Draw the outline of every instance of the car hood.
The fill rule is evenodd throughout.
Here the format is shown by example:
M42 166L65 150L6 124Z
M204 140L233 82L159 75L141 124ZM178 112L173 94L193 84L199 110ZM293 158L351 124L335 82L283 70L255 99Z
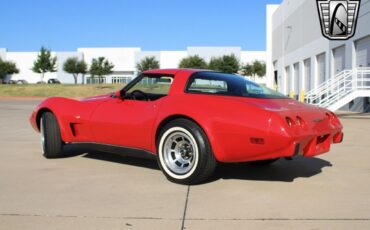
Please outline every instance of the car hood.
M88 97L84 98L79 101L83 102L96 101L101 101L111 98L112 94L113 93L109 93L109 94L100 95Z

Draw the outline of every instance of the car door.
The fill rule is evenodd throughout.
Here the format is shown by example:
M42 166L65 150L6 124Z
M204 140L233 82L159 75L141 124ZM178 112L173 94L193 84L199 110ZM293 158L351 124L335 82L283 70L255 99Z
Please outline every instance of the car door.
M161 84L160 86L163 92L159 93L157 88L158 80L152 80L158 78L158 76L143 76L140 81L139 81L130 88L126 89L129 96L130 92L139 90L149 95L150 95L150 100L143 100L130 96L123 99L113 97L104 102L96 109L91 118L91 128L96 142L98 143L149 150L152 142L153 125L156 119L157 114L164 97L167 96L170 86L171 81L164 88Z
M98 143L129 147L150 150L152 126L155 120L158 109L158 102L152 101L122 100L118 98L111 98L98 107L92 116L91 121L93 134L96 141Z

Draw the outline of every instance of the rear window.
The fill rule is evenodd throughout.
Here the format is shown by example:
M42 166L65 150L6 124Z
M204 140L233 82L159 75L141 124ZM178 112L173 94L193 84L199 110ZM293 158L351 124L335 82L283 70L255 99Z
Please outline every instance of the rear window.
M228 89L227 82L222 80L203 79L199 78L195 78L192 82L188 90L192 92L212 93L223 93L228 91Z
M233 96L245 97L262 98L289 98L271 89L248 80L238 75L228 74L224 73L210 72L205 71L196 73L190 78L185 91L189 93L208 94L220 95Z

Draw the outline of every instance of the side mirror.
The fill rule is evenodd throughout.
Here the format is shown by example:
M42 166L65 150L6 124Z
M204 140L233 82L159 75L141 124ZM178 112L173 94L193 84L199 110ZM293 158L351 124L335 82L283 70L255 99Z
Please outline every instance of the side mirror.
M119 99L124 100L125 96L126 96L126 92L123 90L119 90L115 92L115 97Z

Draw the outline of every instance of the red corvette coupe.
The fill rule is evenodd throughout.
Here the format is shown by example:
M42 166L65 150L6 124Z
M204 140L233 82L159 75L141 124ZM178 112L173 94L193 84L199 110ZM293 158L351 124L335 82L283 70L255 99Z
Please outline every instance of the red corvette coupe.
M290 157L298 155L309 157L328 152L332 143L341 143L343 138L342 126L336 115L327 110L298 102L236 75L201 70L179 69L170 70L153 70L144 72L121 90L115 93L78 100L57 97L44 100L35 109L30 119L32 125L41 135L42 151L46 158L63 157L63 146L69 144L82 144L87 147L104 151L139 156L156 157L160 167L168 179L174 182L185 184L194 184L205 180L211 176L218 162L240 162L257 161L268 164L282 157Z

